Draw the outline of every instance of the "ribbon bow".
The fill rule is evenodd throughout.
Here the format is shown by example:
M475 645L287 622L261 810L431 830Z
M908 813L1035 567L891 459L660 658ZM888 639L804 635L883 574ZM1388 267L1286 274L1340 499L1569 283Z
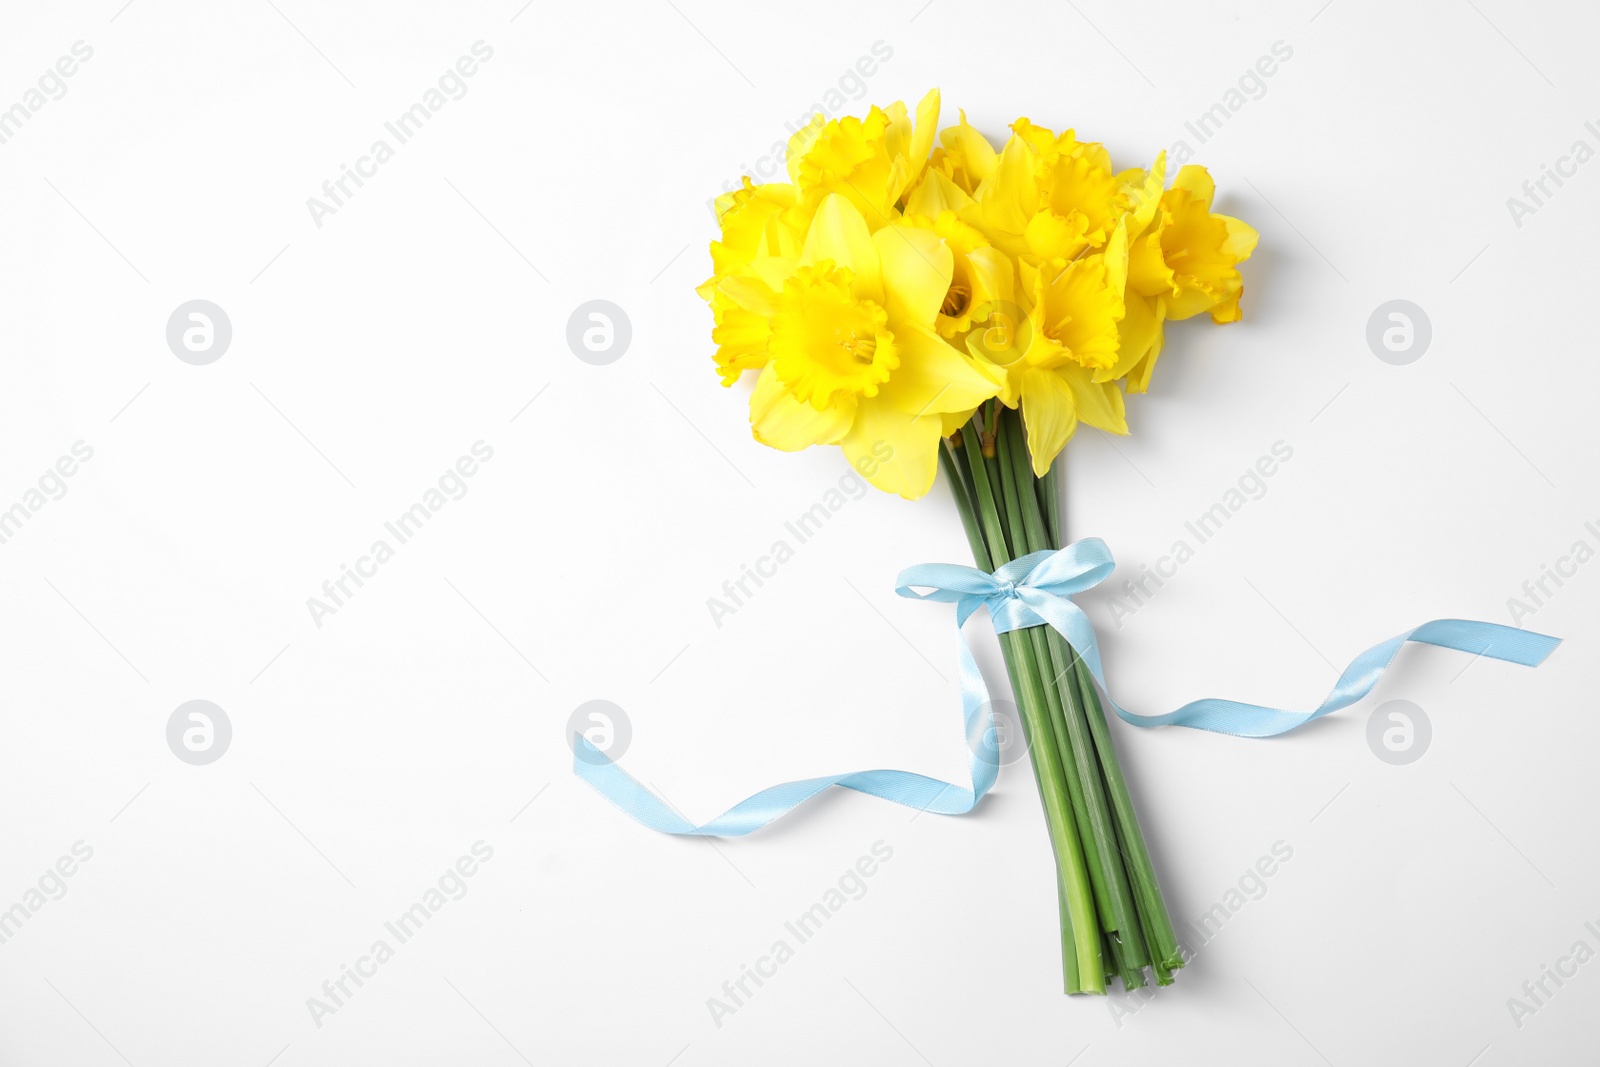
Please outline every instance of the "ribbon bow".
M900 770L871 770L790 782L764 789L704 825L692 824L623 771L581 735L574 735L575 772L636 820L665 833L739 837L770 823L826 788L839 786L938 814L962 814L971 810L995 782L999 763L988 692L961 628L980 607L988 608L997 634L1044 624L1056 629L1086 663L1108 706L1124 721L1139 727L1176 725L1251 738L1276 736L1356 702L1371 692L1406 641L1428 644L1527 666L1539 666L1561 639L1493 623L1452 619L1432 620L1364 651L1345 669L1322 704L1307 713L1214 698L1199 699L1164 715L1142 716L1127 712L1110 698L1092 625L1070 596L1099 585L1115 566L1107 545L1098 538L1086 538L1057 551L1036 552L1005 564L992 573L961 565L927 564L910 567L899 575L897 594L913 599L955 604L963 715L969 750L971 789Z
M1088 660L1085 648L1093 651L1093 664L1099 665L1092 627L1084 613L1068 598L1094 587L1111 574L1115 564L1105 543L1097 538L1086 538L1058 551L1044 550L1011 561L990 574L971 567L947 564L922 564L905 569L898 578L898 595L919 600L956 603L958 628L980 607L988 607L997 634L1037 625L1052 625ZM926 593L917 592L918 587L932 590Z

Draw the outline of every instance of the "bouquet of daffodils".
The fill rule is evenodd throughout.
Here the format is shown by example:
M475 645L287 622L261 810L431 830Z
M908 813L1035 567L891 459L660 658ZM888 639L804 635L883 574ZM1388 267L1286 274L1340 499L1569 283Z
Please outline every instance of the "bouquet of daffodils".
M788 144L788 183L751 184L717 199L722 239L711 246L714 274L699 290L714 312L715 363L725 386L754 371L749 417L755 439L783 451L837 444L859 474L879 488L912 500L928 493L942 464L978 566L987 571L1034 552L1062 547L1060 455L1080 423L1126 435L1124 394L1145 392L1162 351L1165 322L1208 313L1217 324L1238 320L1243 285L1238 266L1257 244L1251 226L1211 211L1214 187L1204 168L1184 166L1168 188L1163 156L1146 169L1115 170L1104 147L1018 119L998 152L966 119L938 131L939 95L934 90L910 114L902 103L827 122L820 114ZM1103 992L1114 977L1128 988L1168 983L1183 960L1089 669L1059 632L1034 625L1000 635L1004 658L1023 721L1057 865L1066 992Z

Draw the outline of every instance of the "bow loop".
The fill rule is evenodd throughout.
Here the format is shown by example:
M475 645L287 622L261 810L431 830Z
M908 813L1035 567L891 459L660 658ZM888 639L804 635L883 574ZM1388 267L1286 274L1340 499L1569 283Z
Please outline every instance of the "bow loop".
M999 584L995 576L972 567L950 564L923 564L907 568L900 574L896 591L900 596L920 600L955 603L972 596L987 598L993 596ZM917 592L925 588L928 592Z
M1023 559L1032 559L1043 556L1030 570L1026 583L1036 588L1045 589L1059 596L1067 596L1083 592L1101 583L1112 573L1115 563L1108 547L1100 538L1086 538L1057 551L1045 553L1036 553Z

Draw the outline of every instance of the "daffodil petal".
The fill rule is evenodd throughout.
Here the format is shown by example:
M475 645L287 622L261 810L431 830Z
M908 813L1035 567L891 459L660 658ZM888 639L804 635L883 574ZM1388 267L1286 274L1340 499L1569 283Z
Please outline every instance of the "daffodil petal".
M1134 240L1128 250L1127 283L1130 290L1144 296L1156 296L1173 291L1177 287L1173 272L1166 264L1158 233L1151 232Z
M981 183L993 174L998 162L997 153L982 134L969 124L963 111L959 112L958 125L940 131L940 140L946 151L957 157L965 170L976 181Z
M912 123L903 101L897 101L882 109L888 121L885 130L885 147L891 159L908 157L913 137L912 132Z
M857 402L852 398L843 398L820 412L810 404L797 400L784 388L773 366L769 364L762 370L750 401L750 419L753 435L757 441L779 450L793 452L818 444L837 444L850 428L856 414Z
M1145 357L1131 368L1126 379L1127 392L1136 394L1147 392L1154 367L1163 350L1164 344L1164 301L1153 301L1153 310L1156 328L1153 341Z
M800 183L800 166L806 152L817 140L826 124L826 120L821 112L815 112L807 124L792 135L787 143L785 160L790 182L797 187Z
M1097 383L1104 383L1128 376L1154 349L1158 354L1162 336L1162 322L1158 314L1160 304L1158 300L1129 292L1124 300L1125 316L1119 324L1119 344L1116 363L1111 367L1095 372L1093 380ZM1130 380L1129 391L1143 391L1134 389Z
M935 87L929 91L917 106L914 126L909 149L910 179L914 181L927 161L937 129L941 105L940 91Z
M931 488L935 477L942 422L940 415L911 416L880 397L860 402L852 427L839 443L853 468L877 488L910 499L921 498Z
M1223 223L1228 234L1222 246L1222 253L1238 261L1242 261L1250 257L1257 246L1259 235L1255 229L1237 218L1220 215L1213 215Z
M968 253L968 269L973 283L972 302L975 309L982 309L986 305L1000 303L1011 305L1014 300L1014 272L1010 261L1000 249L990 246L976 249ZM1007 308L1013 312L1017 309Z
M1085 235L1088 220L1077 212L1065 217L1047 209L1037 212L1027 223L1024 234L1028 251L1043 260L1067 259L1082 251L1088 244Z
M1060 374L1070 388L1079 420L1109 432L1125 435L1129 432L1126 421L1123 393L1115 382L1096 383L1088 369L1069 364L1060 368Z
M1181 167L1173 182L1173 188L1185 190L1208 208L1213 200L1215 189L1214 182L1205 167L1197 165L1186 165Z
M1209 311L1213 322L1219 324L1225 324L1238 321L1242 316L1242 311L1240 307L1240 300L1243 294L1243 287L1242 284Z
M1004 234L1022 234L1037 209L1038 196L1034 170L1034 155L1022 138L1013 136L1001 152L996 168L978 189L975 199L981 207L983 220L991 230Z
M943 173L931 169L924 172L921 180L910 193L905 206L905 215L919 215L931 219L937 219L946 209L959 214L972 206L972 199Z
M951 345L929 327L916 325L902 328L895 336L901 363L881 389L880 396L902 412L917 416L974 408L997 394L1001 380L1001 372L987 368Z
M882 283L891 329L897 329L899 323L930 324L934 322L950 285L953 272L953 254L945 242L929 230L900 225L881 228L871 239L876 247L882 274Z
M758 256L751 261L748 268L750 273L764 283L775 293L781 291L785 280L794 274L798 259L792 257L786 258L767 256Z
M1043 476L1076 430L1078 419L1073 392L1061 375L1052 370L1029 369L1021 373L1021 401L1030 457L1036 476Z
M975 408L963 411L941 413L939 417L941 421L941 436L948 437L965 427L971 420L977 409Z
M879 255L866 222L858 209L843 195L835 193L828 196L817 209L800 258L800 265L805 266L824 259L832 260L837 266L850 270L854 276L853 290L858 297L872 300L880 305L884 303L882 276Z
M1144 184L1138 192L1132 213L1132 220L1129 226L1129 238L1135 238L1143 234L1157 214L1165 183L1166 155L1163 151L1158 154L1151 168L1145 175Z
M773 288L757 278L736 276L722 279L717 289L736 305L750 312L769 318L775 313L777 306L777 298Z
M1126 218L1120 220L1107 243L1103 255L1106 268L1106 282L1108 287L1119 294L1125 291L1129 270L1129 232Z

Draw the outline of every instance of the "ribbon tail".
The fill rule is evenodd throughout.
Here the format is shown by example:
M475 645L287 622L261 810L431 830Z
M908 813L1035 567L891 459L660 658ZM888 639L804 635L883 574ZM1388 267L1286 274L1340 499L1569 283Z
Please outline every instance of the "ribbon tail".
M1086 663L1107 704L1123 721L1142 728L1173 725L1250 738L1277 736L1359 701L1373 691L1405 642L1428 644L1531 667L1540 665L1560 643L1560 639L1499 624L1468 620L1446 619L1429 621L1364 651L1344 670L1326 699L1313 711L1299 712L1219 698L1198 699L1164 715L1137 715L1122 708L1110 696L1092 627L1079 607L1063 597L1028 597L1029 606L1067 639Z
M829 788L840 787L935 814L958 815L971 811L994 784L1000 761L987 689L964 635L958 631L961 694L972 786L967 788L908 771L878 769L792 781L762 789L708 822L696 825L634 778L580 734L573 736L574 772L625 813L652 830L678 835L740 837L766 826Z

